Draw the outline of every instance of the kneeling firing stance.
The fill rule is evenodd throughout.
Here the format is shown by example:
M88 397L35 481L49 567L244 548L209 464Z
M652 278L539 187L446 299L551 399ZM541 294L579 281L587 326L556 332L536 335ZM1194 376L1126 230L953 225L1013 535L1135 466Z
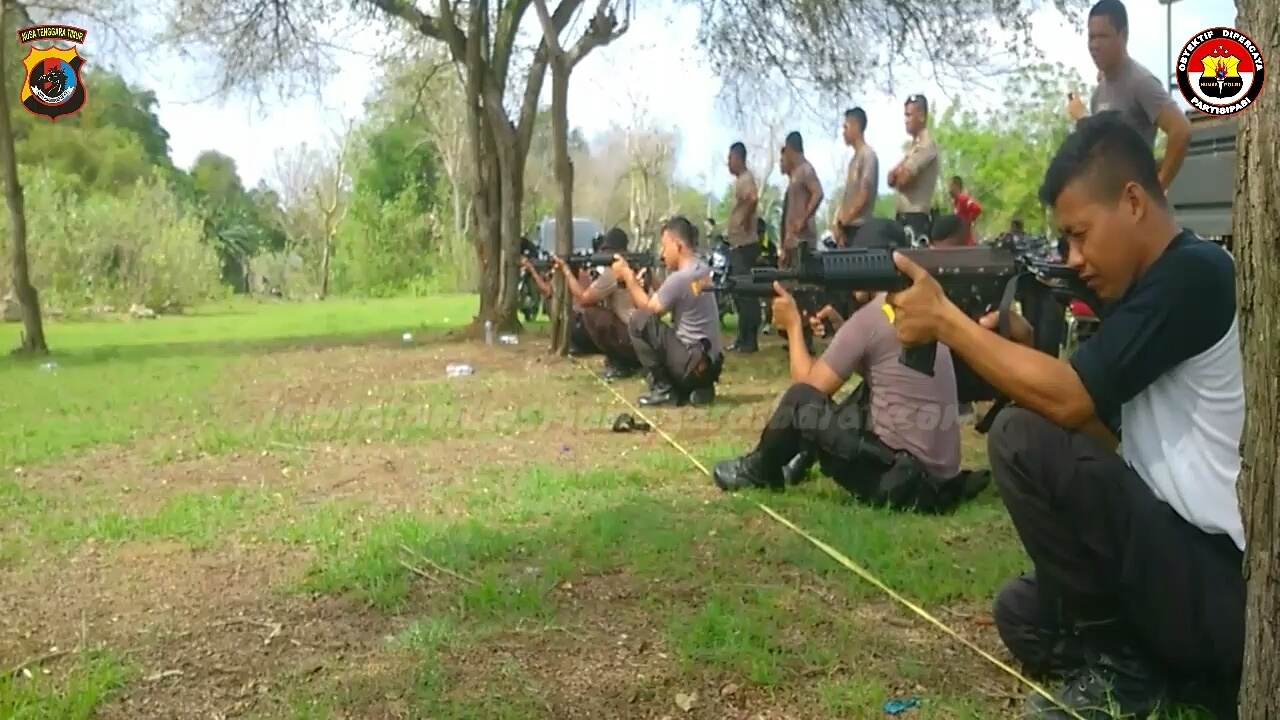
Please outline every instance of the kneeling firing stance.
M960 472L961 441L955 373L949 349L939 344L932 378L900 364L902 347L893 330L893 311L884 294L855 293L853 314L845 321L828 305L815 315L814 332L822 332L821 319L840 326L822 356L814 359L806 348L801 331L803 321L793 297L779 285L775 285L774 320L787 329L792 386L783 394L755 449L740 458L717 463L712 478L723 491L752 486L779 488L802 479L815 460L826 475L864 502L929 513L946 513L980 493L990 481L987 473ZM872 220L859 229L855 244L861 248L907 242L902 227L891 221ZM856 371L864 380L839 404L831 398ZM863 236L873 231L894 236L869 240Z
M601 352L588 333L584 323L582 309L576 296L572 302L572 311L570 319L570 329L568 353L573 356L580 356L596 354ZM551 281L551 273L554 272L554 267L544 276L534 265L527 255L520 259L521 268L534 283L539 295L548 301L554 293ZM584 268L578 271L576 280L580 286L591 282L589 271ZM566 277L573 273L567 272Z
M935 279L900 255L897 266L914 281L912 287L894 296L897 335L906 343L938 339L1017 405L1000 413L987 438L994 481L1035 570L1002 587L994 604L994 622L1009 651L1032 673L1066 675L1056 701L1084 718L1145 717L1168 699L1205 705L1219 717L1235 717L1235 698L1242 668L1245 596L1242 562L1245 539L1236 490L1245 405L1232 258L1221 248L1177 226L1165 198L1153 153L1138 132L1112 116L1082 119L1051 161L1039 194L1069 240L1067 262L1109 306L1098 331L1066 361L1030 348L1030 326L1020 319L1010 323L1012 340L983 329L948 301ZM1038 694L1030 699L1030 718L1067 718L1071 715ZM1116 431L1102 421L1119 411L1124 441L1118 454Z
M619 257L611 267L614 276L623 283L636 308L627 324L630 340L640 364L648 373L649 392L639 399L640 405L686 404L704 404L714 400L714 387L721 373L723 359L716 296L710 291L711 269L696 253L698 231L685 216L673 216L661 227L661 261L669 272L652 296L648 295L625 259ZM659 317L668 312L673 316L674 328L662 322Z
M629 377L639 369L639 361L628 334L627 323L635 309L631 294L621 285L612 268L606 268L585 288L568 264L553 255L552 263L564 276L567 288L576 305L581 308L581 325L594 346L605 356L604 375L608 380ZM606 233L596 250L606 253L627 253L629 239L625 231L615 227Z

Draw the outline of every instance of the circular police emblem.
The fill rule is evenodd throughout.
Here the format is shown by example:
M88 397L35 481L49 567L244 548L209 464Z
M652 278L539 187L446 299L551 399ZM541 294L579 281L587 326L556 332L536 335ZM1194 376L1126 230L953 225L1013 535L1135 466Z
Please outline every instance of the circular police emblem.
M1243 111L1255 102L1262 91L1264 78L1264 60L1260 50L1254 41L1236 29L1227 27L1218 27L1205 30L1195 35L1184 45L1177 59L1177 78L1180 90L1189 104L1202 113L1215 116L1229 116Z

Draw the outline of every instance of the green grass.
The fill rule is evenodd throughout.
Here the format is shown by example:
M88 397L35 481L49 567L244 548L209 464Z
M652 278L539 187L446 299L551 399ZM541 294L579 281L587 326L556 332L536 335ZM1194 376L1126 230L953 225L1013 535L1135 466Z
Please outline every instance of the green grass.
M1026 564L997 500L988 495L951 517L930 518L866 509L822 479L783 495L721 496L686 458L653 435L615 437L603 430L620 406L572 365L540 357L532 337L515 349L460 348L478 358L475 377L443 379L425 330L469 322L474 298L231 305L148 322L49 323L53 363L0 360L7 383L0 406L0 606L19 608L31 622L60 610L40 590L64 569L103 563L114 575L85 617L100 648L0 682L0 718L180 717L235 710L243 717L325 720L351 717L464 719L676 716L675 695L698 695L690 719L781 713L807 718L881 718L884 701L910 696L921 703L908 717L998 717L1014 684L756 509L762 500L989 648L995 633L969 616L983 613L995 586ZM751 409L760 417L784 382L781 352L728 368L723 404L706 410L659 411L657 419L706 464L740 451L752 442ZM151 604L189 582L194 602L162 633L164 613L147 604L148 627L125 628L107 612L135 594ZM170 579L125 560L150 547L177 548L198 567ZM280 624L283 634L267 655L260 635L228 638L227 615ZM38 653L38 642L76 643L75 627L69 636L0 644L0 670L19 662L5 651ZM323 397L293 406L279 387L305 391L323 383ZM344 349L344 365L319 378L312 365ZM172 663L186 674L172 684L145 678ZM200 574L220 561L235 568L202 585ZM8 586L35 588L19 599L2 594ZM351 372L350 382L334 384L331 373Z

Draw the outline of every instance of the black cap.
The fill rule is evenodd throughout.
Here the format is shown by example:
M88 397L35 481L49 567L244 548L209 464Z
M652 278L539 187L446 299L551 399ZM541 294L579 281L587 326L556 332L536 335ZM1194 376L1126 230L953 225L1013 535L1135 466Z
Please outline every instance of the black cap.
M857 248L905 248L910 246L902 225L892 219L872 217L866 220L856 231L851 242L851 246Z

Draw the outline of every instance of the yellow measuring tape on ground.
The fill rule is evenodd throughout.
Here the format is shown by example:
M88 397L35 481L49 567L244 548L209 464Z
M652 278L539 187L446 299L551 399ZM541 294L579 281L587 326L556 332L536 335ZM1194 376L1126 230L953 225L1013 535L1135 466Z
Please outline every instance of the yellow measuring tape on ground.
M1005 673L1054 703L1075 720L1085 720L1079 713L1062 705L1049 691L1014 668L981 648L919 605L894 590L872 573L837 550L807 532L764 503L754 502L757 507L777 522L792 531L841 565L878 589L899 604L977 654ZM669 444L684 456L706 476L711 477L711 471L684 447L602 377L577 359L570 357L573 362L588 373L636 416L645 422Z

